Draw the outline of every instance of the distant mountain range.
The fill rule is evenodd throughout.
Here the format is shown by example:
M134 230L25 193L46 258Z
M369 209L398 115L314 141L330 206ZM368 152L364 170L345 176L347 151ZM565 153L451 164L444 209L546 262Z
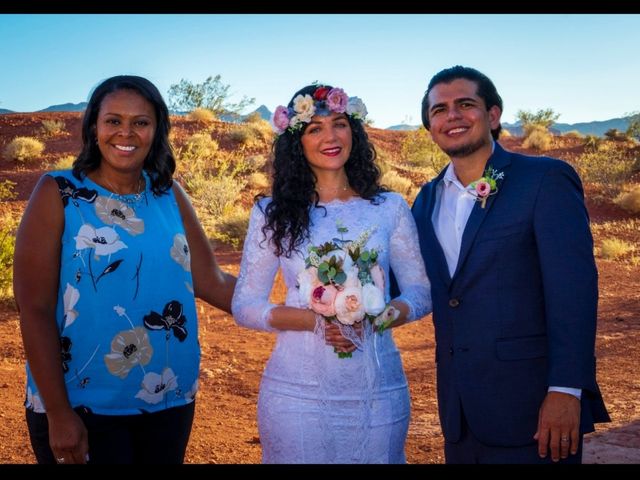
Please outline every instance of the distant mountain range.
M387 128L387 130L408 131L414 130L418 129L422 127L422 125L416 125L401 124L397 125L394 125Z
M623 132L627 130L630 121L632 117L624 117L622 118L617 118L601 121L584 122L572 124L560 123L554 123L550 129L554 134L563 134L575 130L585 135L592 135L603 136L605 132L611 129L616 129ZM502 123L503 127L507 129L511 134L518 136L522 135L522 129L519 122L514 124Z
M623 132L627 130L631 117L623 117L600 121L584 122L572 124L562 123L554 123L550 130L555 134L563 134L574 130L579 132L584 135L592 135L603 136L605 132L611 129L616 129ZM512 134L518 136L522 135L522 129L519 122L512 124L503 122L502 126ZM389 127L388 130L398 130L402 131L419 129L422 125L414 125L400 124Z
M46 112L80 112L84 111L87 105L87 102L81 102L76 104L72 103L68 103L57 105L53 105L41 110L40 110L32 113ZM19 113L31 113L33 112L16 112L11 110L5 109L0 108L0 114Z
M37 112L79 112L84 111L87 105L87 102L81 102L76 104L72 103L68 103L57 105L50 106Z
M78 103L68 103L50 106L46 108L32 113L47 112L80 112L84 111L87 105L87 102L82 102ZM264 120L270 120L272 114L266 106L262 105L255 110L255 111L245 115L222 114L219 118L224 121L233 122L243 121L247 117L257 111ZM29 112L17 112L10 110L0 108L0 114L21 113L31 113ZM180 115L185 115L189 112L170 111L171 114Z
M592 134L594 135L603 136L605 132L613 128L624 132L628 127L631 117L623 117L600 121L584 122L572 124L562 123L556 123L552 125L551 131L556 134L560 134L575 130L584 135ZM271 117L272 113L265 105L262 105L249 114L243 115L224 114L220 116L221 120L229 122L239 122L243 121L251 114L258 112L263 119L269 121ZM67 112L84 111L88 102L81 102L79 103L68 103L50 106L37 112ZM515 123L502 123L502 126L512 134L517 136L522 135L522 130L519 122ZM422 125L415 125L399 124L388 127L387 130L406 131L418 129ZM19 113L9 110L0 108L0 114ZM177 112L171 111L172 114L183 115L187 112Z

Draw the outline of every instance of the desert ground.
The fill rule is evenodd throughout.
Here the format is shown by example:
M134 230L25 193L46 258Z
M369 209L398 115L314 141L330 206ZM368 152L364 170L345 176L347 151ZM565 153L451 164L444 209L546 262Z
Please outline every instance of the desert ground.
M195 423L187 452L186 463L221 464L260 463L260 443L256 423L256 403L260 378L274 341L274 335L237 327L230 316L198 301L202 362ZM637 366L640 359L640 269L635 261L597 257L600 293L596 350L598 380L612 419L611 423L598 425L597 430L585 444L585 460L591 463L640 463L640 379ZM411 391L412 415L406 449L408 462L414 464L443 463L442 442L435 399L434 334L430 316L421 320L395 330L394 335L402 356ZM0 305L0 463L34 463L24 418L24 358L17 311L10 298ZM39 176L59 157L78 153L80 142L80 114L76 113L0 114L0 152L17 135L36 135L42 120L53 119L65 121L65 133L44 139L47 147L38 161L21 164L4 157L0 158L0 183L7 179L15 182L16 198L2 201L0 213L19 218ZM612 229L637 248L640 244L640 214L626 212L601 192L602 187L586 184L586 198L597 246ZM219 243L215 245L217 258L223 269L234 274L238 272L241 246L235 248ZM369 134L376 144L397 155L404 133L372 129ZM577 140L544 153L560 157L581 151ZM190 121L179 119L175 121L176 141L197 129ZM526 152L519 137L508 137L500 142L508 149ZM281 281L274 287L273 298L282 300L285 293ZM235 146L220 134L220 148L231 150ZM219 122L221 127L212 133L214 137L230 127ZM424 180L409 171L408 175L418 185ZM268 147L261 147L265 155Z

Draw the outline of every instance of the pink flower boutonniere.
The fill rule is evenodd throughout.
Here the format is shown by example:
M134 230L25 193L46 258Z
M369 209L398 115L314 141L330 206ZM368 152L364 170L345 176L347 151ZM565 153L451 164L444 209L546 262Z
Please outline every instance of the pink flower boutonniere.
M475 190L468 192L475 197L477 201L481 202L481 208L485 208L488 197L494 195L498 192L498 181L504 179L504 172L499 172L490 165L485 171L481 178L471 183L470 186Z

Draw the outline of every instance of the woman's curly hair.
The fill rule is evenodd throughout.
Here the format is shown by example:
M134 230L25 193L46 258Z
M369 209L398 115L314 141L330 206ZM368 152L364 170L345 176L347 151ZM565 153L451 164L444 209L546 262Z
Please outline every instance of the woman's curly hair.
M271 201L265 208L266 221L262 231L266 239L271 232L271 239L277 255L289 257L303 242L309 236L310 216L311 208L324 208L319 202L320 198L315 188L316 178L303 153L301 138L308 124L295 131L287 130L276 138L273 145L273 181ZM350 155L345 165L345 169L350 187L361 197L375 203L383 199L377 195L387 190L379 184L381 172L375 163L376 152L364 128L363 121L347 115L352 134L352 147ZM293 101L298 95L313 94L319 85L308 85L294 94L288 106L292 107ZM265 196L258 194L257 200Z

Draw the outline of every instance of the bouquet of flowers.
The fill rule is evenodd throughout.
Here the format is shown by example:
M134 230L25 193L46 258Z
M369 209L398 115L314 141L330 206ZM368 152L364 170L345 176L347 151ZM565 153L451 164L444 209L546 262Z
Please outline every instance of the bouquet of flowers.
M347 228L338 223L337 230L342 236L320 245L308 247L308 255L305 259L306 267L297 276L300 297L303 304L330 322L338 322L343 325L352 326L366 319L381 334L399 316L399 311L392 306L385 303L385 281L384 272L377 262L378 252L374 249L365 249L364 247L372 233L371 229L363 231L355 241L344 240L344 235L348 232ZM337 352L340 357L351 357L350 353Z

